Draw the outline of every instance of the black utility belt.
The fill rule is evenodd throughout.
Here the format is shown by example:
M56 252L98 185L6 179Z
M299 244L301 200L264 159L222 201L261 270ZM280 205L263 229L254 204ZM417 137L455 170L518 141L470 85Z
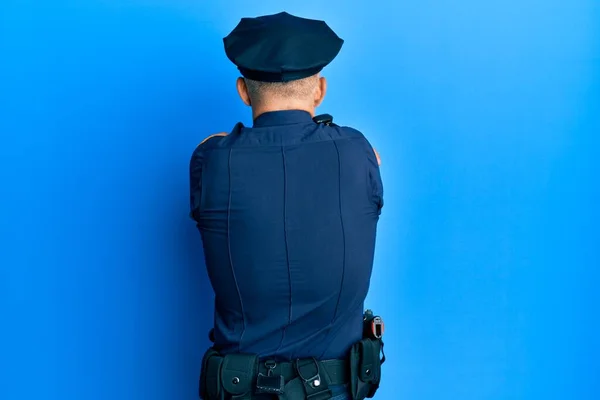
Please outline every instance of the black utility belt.
M206 400L245 400L271 398L282 400L326 400L332 397L331 386L347 384L353 400L360 400L373 397L379 386L381 377L381 366L385 360L383 353L383 324L380 318L365 314L365 337L351 347L347 358L342 360L318 360L311 358L279 363L273 360L260 360L258 355L241 353L222 355L211 346L203 357L199 389L200 398Z
M229 354L222 356L211 347L204 356L200 384L200 398L207 400L216 400L235 399L244 400L251 399L264 395L276 396L280 399L291 400L309 399L314 400L325 400L331 398L330 386L350 384L350 366L348 360L331 360L301 359L290 362L284 362L278 363L272 360L260 361L256 355L246 354Z

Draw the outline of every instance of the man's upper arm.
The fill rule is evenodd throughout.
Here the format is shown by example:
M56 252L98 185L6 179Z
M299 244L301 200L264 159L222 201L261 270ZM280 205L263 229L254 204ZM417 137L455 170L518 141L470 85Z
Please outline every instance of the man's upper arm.
M378 209L380 213L383 206L383 185L381 177L380 172L381 159L379 154L374 147L370 144L366 138L364 139L365 147L365 151L367 155L368 161L369 176L371 183L371 187L372 191L371 193L373 202L374 202Z
M219 139L222 137L227 136L227 133L222 132L207 137L198 145L192 154L189 166L190 200L190 217L198 222L199 218L200 204L202 189L202 169L209 143Z
M379 154L375 148L373 146L373 151L376 157L377 162L378 166L381 166L381 159Z

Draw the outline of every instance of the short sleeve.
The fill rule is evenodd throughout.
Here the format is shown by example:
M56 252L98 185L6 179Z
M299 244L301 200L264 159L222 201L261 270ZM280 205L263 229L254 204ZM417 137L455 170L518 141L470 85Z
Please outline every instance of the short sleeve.
M369 175L371 190L371 198L377 209L378 214L380 214L384 204L383 197L383 185L380 172L381 159L377 151L376 151L365 138L365 150L367 154Z
M189 166L190 202L190 217L197 222L199 219L200 203L202 187L202 166L204 159L204 154L201 144L195 150L192 155Z
M223 132L209 136L200 143L193 152L189 165L190 205L190 217L197 222L199 221L199 216L201 204L202 190L202 170L207 150L215 141L222 137L227 136L227 133Z

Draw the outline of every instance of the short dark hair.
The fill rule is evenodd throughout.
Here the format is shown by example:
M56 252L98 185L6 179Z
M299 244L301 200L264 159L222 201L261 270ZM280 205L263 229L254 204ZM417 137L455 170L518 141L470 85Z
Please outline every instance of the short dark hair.
M267 98L294 99L309 99L312 95L317 84L318 79L318 75L314 75L309 77L297 80L286 82L263 82L244 78L248 91L248 93L253 104L259 103Z

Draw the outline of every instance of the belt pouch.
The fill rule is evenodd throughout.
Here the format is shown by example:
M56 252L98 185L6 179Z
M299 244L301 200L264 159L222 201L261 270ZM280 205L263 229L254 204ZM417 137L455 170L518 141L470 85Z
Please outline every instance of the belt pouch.
M209 348L203 357L199 386L199 394L201 399L208 400L222 400L223 396L220 376L223 359L215 349Z
M380 339L375 339L365 338L352 346L350 353L350 374L352 400L360 400L373 397L379 386L381 375L381 364L380 355L382 343Z
M222 386L227 394L226 399L245 400L251 399L255 380L258 370L258 356L250 354L229 354L224 357L220 375Z

